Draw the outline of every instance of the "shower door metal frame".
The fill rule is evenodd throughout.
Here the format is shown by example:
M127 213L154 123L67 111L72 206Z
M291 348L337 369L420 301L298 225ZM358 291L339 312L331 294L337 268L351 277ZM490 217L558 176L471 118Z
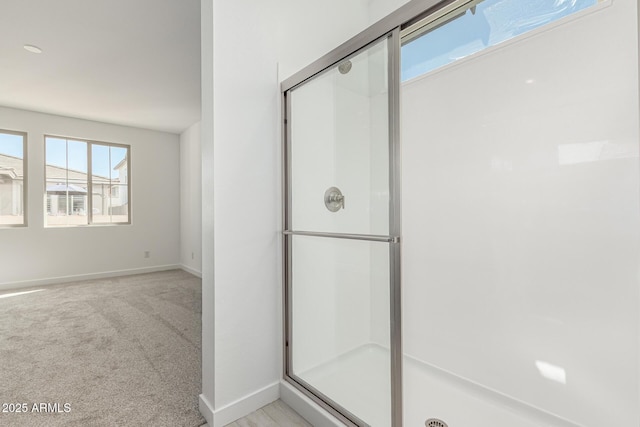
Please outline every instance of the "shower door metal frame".
M391 353L390 373L391 379L391 402L392 422L394 426L401 426L402 360L401 332L400 255L400 230L399 139L399 102L398 91L393 88L399 87L400 75L400 29L396 28L354 51L347 56L339 58L318 72L295 85L285 88L283 83L284 153L284 195L285 201L284 224L284 314L284 376L287 381L346 424L350 426L364 426L368 425L347 409L338 404L292 372L292 335L291 331L292 309L290 298L293 280L292 275L292 237L298 235L325 238L380 242L389 244L390 335ZM375 235L300 231L292 229L291 168L291 135L290 131L291 115L291 105L289 92L336 65L364 51L374 44L387 41L388 75L389 160L389 236Z
M284 270L285 274L284 297L285 318L284 339L284 375L286 380L347 425L354 426L368 425L347 409L339 405L314 387L293 374L291 365L292 357L292 335L291 331L292 309L290 299L292 283L291 240L294 235L328 238L381 242L389 244L390 279L390 312L391 362L390 366L392 419L398 419L392 423L400 427L402 413L395 408L401 408L401 369L400 266L400 237L399 159L397 147L399 142L399 101L395 87L399 87L400 71L399 61L400 37L399 29L395 29L343 57L339 58L318 72L295 85L283 90L284 144L284 163L285 167L284 186L285 205L284 220ZM354 56L376 43L386 41L388 52L389 122L389 236L314 232L292 230L291 179L291 136L290 132L291 114L291 104L288 92L303 84L339 62Z
M283 164L283 193L284 201L283 226L283 379L348 426L362 427L368 425L349 411L336 403L292 372L292 336L291 332L292 310L290 299L292 286L292 240L294 235L385 242L389 244L390 339L391 413L392 427L402 427L402 354L401 251L400 147L400 59L402 38L422 27L476 0L412 0L404 6L282 82L281 86L282 106ZM388 43L389 105L389 236L297 231L292 229L291 170L291 102L287 93L341 62L350 58L386 37Z

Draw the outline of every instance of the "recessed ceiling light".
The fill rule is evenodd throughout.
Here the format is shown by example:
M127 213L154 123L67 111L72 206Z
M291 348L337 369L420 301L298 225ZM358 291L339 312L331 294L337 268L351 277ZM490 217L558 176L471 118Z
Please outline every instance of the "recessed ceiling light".
M32 45L25 44L23 47L24 47L24 49L30 52L39 54L42 53L42 49L39 48L39 47Z

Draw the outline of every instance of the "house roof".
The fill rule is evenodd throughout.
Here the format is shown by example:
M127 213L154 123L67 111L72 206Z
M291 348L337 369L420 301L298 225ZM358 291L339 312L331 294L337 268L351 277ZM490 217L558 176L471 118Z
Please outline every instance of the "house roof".
M48 182L68 181L78 183L87 182L88 174L84 172L71 169L67 169L52 165L46 165L46 178ZM11 156L4 154L0 154L0 175L7 175L12 179L24 179L24 170L22 158ZM119 179L110 179L107 177L93 174L92 181L98 184L118 183Z
M122 159L113 169L113 170L117 170L118 169L124 164L126 164L127 159L126 157Z
M0 154L0 176L8 176L12 179L23 179L23 161L21 158Z

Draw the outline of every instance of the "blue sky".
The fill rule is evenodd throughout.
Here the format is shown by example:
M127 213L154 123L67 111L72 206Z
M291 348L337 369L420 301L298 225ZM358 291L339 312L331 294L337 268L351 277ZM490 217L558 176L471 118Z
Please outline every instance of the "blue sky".
M596 4L598 0L485 0L478 4L474 14L469 10L462 16L406 44L402 49L402 81L407 80L494 45Z
M68 151L68 168L78 171L84 172L88 172L87 159L87 144L84 142L54 138L46 138L46 164L67 168L67 149ZM99 174L96 170L93 174Z
M69 140L54 138L47 138L46 155L46 163L52 165L67 168L67 148L68 150L68 165L69 169L85 172L88 172L87 158L87 143L80 141ZM104 145L92 144L92 174L107 177L117 178L117 173L112 169L126 157L126 148L104 146ZM23 158L23 146L22 137L18 135L6 134L0 133L0 154L4 154L19 158Z
M0 133L0 154L4 154L16 157L23 158L23 143L22 136L17 135L7 134Z
M46 152L47 160L47 164L67 168L67 149L69 163L68 168L82 172L88 172L87 161L87 143L82 141L67 140L58 138L47 138L47 148ZM111 147L104 145L92 144L92 160L93 174L106 177L117 178L117 172L113 172L113 168L124 159L127 154L127 149L119 147ZM6 154L10 156L22 158L22 136L0 133L0 154Z
M67 159L68 161L68 168L83 172L88 172L87 159L87 154L88 146L86 142L53 138L47 138L46 155L46 160L47 164L63 167L67 167ZM113 171L114 167L126 157L126 148L105 146L93 143L92 146L92 174L106 177L117 178L117 172Z

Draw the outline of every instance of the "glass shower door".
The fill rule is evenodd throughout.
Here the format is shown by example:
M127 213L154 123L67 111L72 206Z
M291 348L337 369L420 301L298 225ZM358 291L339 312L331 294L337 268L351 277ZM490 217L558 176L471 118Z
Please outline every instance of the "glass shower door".
M392 379L392 365L400 363L395 357L394 344L399 344L399 336L392 337L394 306L399 300L393 290L396 283L399 252L395 211L394 170L390 165L394 154L391 120L393 98L389 93L390 79L394 78L393 35L389 35L286 92L287 126L287 198L285 241L287 272L286 297L287 314L286 369L287 379L346 422L355 425L390 426L395 412L393 400L398 400L393 383L400 380L396 374Z

